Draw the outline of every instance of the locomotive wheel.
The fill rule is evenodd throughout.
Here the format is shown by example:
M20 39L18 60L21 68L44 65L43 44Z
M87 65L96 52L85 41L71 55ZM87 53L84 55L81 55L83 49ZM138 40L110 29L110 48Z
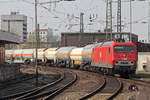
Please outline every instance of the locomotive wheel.
M109 73L109 71L106 67L104 70L104 75L108 75Z
M113 75L112 69L108 69L108 75L112 75L111 76Z
M75 69L79 69L80 66L79 65L75 65Z
M99 72L104 75L104 68L100 68Z

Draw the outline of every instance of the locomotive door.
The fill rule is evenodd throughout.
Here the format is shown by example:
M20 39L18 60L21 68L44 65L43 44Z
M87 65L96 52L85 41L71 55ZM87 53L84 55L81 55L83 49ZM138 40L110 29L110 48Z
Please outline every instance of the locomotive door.
M106 53L104 54L106 54L105 67L108 68L110 67L109 62L109 61L111 58L110 59L110 54L111 50L110 52L110 47L106 47Z
M108 61L109 57L107 56L109 56L108 52L108 48L106 46L106 59L105 64L106 62L106 68L108 68Z

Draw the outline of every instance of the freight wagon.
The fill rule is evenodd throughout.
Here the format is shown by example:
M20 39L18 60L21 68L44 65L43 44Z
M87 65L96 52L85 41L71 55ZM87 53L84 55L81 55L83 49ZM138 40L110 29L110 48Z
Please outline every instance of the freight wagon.
M122 43L120 41L120 43L112 41L107 41L109 42L103 42L94 44L86 45L88 46L77 48L79 47L68 47L52 48L44 49L46 48L38 49L38 62L46 64L59 66L62 67L68 67L84 69L88 70L92 70L102 72L105 74L119 74L123 76L130 74L134 74L137 65L137 61L136 46L132 42ZM6 50L6 58L9 59L13 60L14 63L18 63L19 61L26 64L31 64L29 63L34 62L35 56L35 49L24 49L20 50Z

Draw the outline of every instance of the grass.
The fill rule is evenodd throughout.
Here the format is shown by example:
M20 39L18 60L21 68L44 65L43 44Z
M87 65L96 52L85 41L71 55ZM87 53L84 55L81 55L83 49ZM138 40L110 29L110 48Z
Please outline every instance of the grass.
M141 72L137 71L136 74L141 74L150 75L150 72Z
M135 78L143 78L150 79L150 72L136 72L136 74L132 76Z

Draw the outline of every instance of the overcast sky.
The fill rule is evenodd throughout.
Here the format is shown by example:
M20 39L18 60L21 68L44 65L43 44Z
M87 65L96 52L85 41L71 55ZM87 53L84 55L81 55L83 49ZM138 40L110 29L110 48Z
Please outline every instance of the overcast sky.
M105 0L77 0L75 1L69 1L71 2L63 1L59 2L55 4L56 3L42 5L38 5L38 24L39 22L41 28L52 28L56 31L54 31L55 34L59 34L62 32L75 32L79 31L79 20L80 12L84 12L84 17L85 31L87 32L91 32L99 30L103 31L105 27L105 20L106 4ZM0 0L0 15L6 14L10 14L11 11L17 11L24 15L28 16L28 30L29 32L33 30L34 26L34 15L34 0ZM138 35L140 39L145 39L147 38L148 30L148 13L149 5L148 1L136 1L136 0L132 2L133 26L132 32ZM130 18L129 16L130 12L129 6L130 7L129 2L122 2L122 24L125 25L123 31L128 32L130 31L130 25L129 27ZM117 5L114 1L113 6L113 30L116 31L116 26L115 28L116 22L117 9ZM53 1L55 0L39 0L39 2ZM90 22L89 19L90 15L93 19L93 22Z

